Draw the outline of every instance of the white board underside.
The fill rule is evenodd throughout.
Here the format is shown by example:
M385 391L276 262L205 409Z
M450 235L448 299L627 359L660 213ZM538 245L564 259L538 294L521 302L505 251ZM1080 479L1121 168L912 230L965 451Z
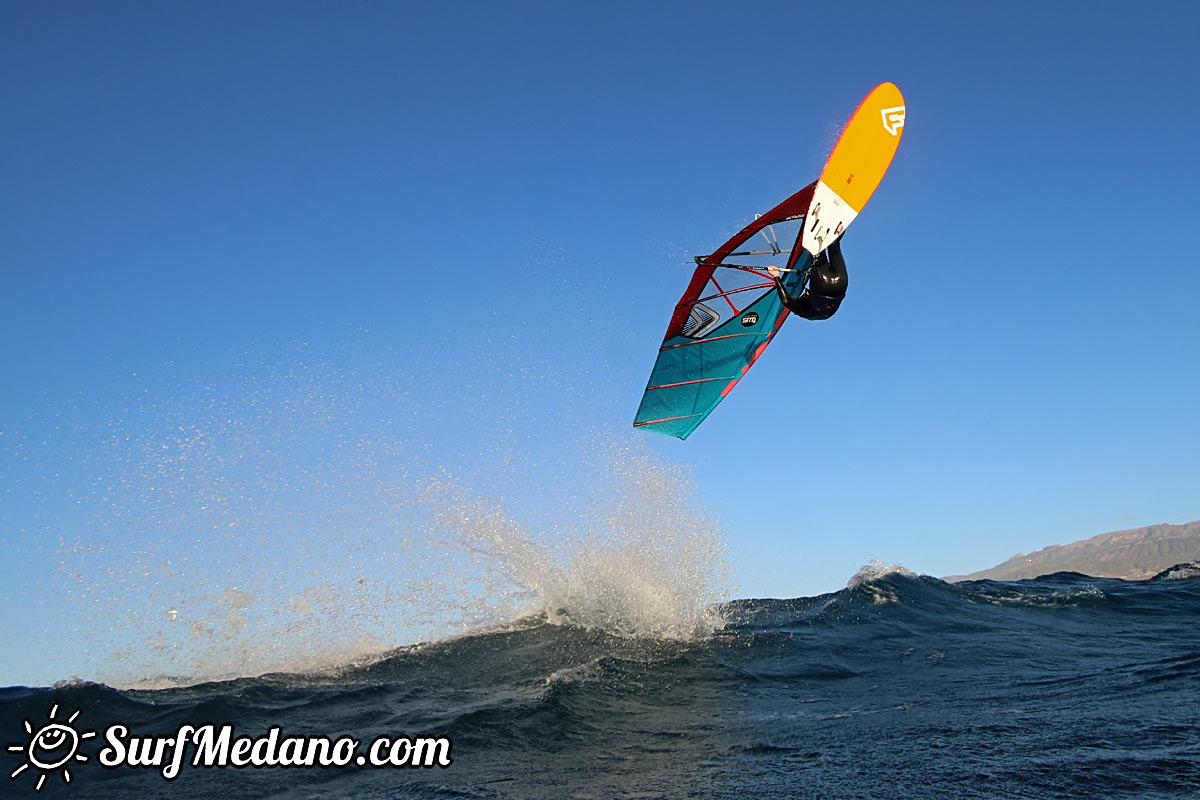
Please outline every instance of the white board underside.
M823 182L819 180L814 191L811 205L805 223L801 246L811 254L815 256L838 239L849 225L856 218L858 211L854 209Z

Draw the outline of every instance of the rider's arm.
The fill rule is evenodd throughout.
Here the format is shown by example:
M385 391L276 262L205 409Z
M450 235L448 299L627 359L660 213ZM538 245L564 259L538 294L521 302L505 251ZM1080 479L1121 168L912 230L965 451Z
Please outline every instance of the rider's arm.
M776 288L781 300L785 306L789 306L794 302L783 285L782 278L782 272L773 265L767 268L768 273L775 284Z

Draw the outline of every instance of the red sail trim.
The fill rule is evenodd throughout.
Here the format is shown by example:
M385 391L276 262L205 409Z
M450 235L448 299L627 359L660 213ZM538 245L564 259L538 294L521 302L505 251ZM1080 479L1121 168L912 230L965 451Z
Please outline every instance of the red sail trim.
M680 334L692 307L722 261L741 245L764 228L775 223L801 216L807 213L816 184L814 181L747 226L710 255L701 259L683 296L674 310L664 341Z
M728 301L728 296L740 292L750 291L769 287L773 286L773 283L762 283L760 284L755 284L724 291L720 293L699 298L694 302L704 302L715 299L719 297L725 297ZM735 315L740 312L734 307Z
M711 279L713 284L717 289L719 293L717 296L724 298L730 307L734 315L736 315L740 313L739 309L733 304L729 296L733 292L727 292L717 281L715 275Z
M675 387L715 381L719 380L723 380L723 378L717 377L715 378L706 378L659 385L647 386L647 391L651 390Z
M701 378L696 380L681 380L676 384L662 384L658 386L647 386L645 391L649 391L653 389L671 389L672 386L689 386L693 384L706 384L711 380L726 380L723 378Z
M766 340L760 344L753 354L748 362L742 367L740 375L732 379L728 385L722 390L721 395L722 399L727 396L763 353L775 334L779 329L789 313L785 309L777 319L773 329Z
M747 336L753 336L756 334L746 333L739 333L737 334L728 334L721 336L699 339L660 347L660 351L685 346L689 346L711 341L715 341L720 339Z
M695 417L701 415L695 414L689 414L691 415L686 415L671 417L660 419L643 421L634 423L634 427L638 427L660 423L673 421Z

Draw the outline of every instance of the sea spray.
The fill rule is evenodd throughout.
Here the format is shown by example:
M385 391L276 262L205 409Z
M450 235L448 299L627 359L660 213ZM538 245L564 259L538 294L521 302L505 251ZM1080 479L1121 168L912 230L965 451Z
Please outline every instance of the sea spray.
M578 525L553 540L537 540L505 515L499 507L470 496L461 486L446 478L433 482L421 500L431 507L430 540L454 551L460 564L456 582L465 621L477 624L531 612L541 613L552 623L597 627L615 634L679 639L708 634L722 623L714 604L727 596L729 576L723 540L716 522L695 504L691 485L681 468L661 465L645 454L615 447L607 449L608 477L615 480L614 495L578 512ZM473 614L469 600L474 586L483 587ZM511 603L506 609L493 604L500 600Z
M352 663L396 647L537 614L554 623L595 627L623 635L674 638L702 635L721 623L712 608L729 590L721 533L681 467L664 464L628 434L599 429L582 439L612 444L580 447L577 428L562 448L548 440L535 455L523 450L512 419L479 422L487 447L443 461L439 437L450 411L445 404L416 403L405 387L374 375L387 372L338 366L305 353L273 363L254 363L233 378L157 390L69 443L76 475L59 510L38 518L39 534L59 538L56 623L71 633L59 639L72 673L116 684L162 685L281 671L307 671Z
M722 623L713 604L728 596L730 576L726 560L725 543L716 520L695 502L693 485L682 467L657 463L647 454L615 449L608 454L621 487L617 502L602 515L600 532L589 545L576 551L562 603L572 620L627 634L682 638L707 634Z

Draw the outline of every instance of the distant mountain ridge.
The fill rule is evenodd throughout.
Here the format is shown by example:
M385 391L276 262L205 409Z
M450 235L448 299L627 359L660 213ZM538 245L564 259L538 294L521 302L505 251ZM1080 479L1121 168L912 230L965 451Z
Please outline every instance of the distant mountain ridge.
M1061 571L1071 571L1093 576L1138 580L1147 579L1177 564L1200 560L1200 520L1181 525L1161 524L1103 534L1066 545L1053 545L1029 554L1018 554L994 567L966 575L947 576L945 580L952 582L967 580L1021 580Z

